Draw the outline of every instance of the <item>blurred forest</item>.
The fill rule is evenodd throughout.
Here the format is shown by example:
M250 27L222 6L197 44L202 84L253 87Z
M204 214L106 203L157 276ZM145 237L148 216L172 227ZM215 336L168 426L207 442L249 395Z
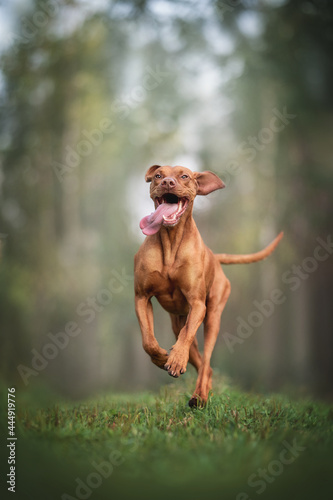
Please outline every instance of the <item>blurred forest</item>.
M0 302L0 350L2 379L8 383L23 386L42 382L72 397L80 397L101 389L155 388L172 379L152 364L144 352L133 303L133 257L143 239L138 222L153 209L143 175L151 164L181 164L193 170L212 170L225 180L227 188L196 202L195 219L206 243L216 252L243 253L258 251L281 230L286 234L275 253L266 262L245 266L224 267L233 289L222 319L221 333L213 356L213 367L245 387L266 390L293 389L326 397L332 395L333 365L333 251L332 244L333 186L332 155L333 119L333 3L328 0L180 0L128 0L110 1L58 0L14 1L1 4L0 71L1 128L0 141ZM162 346L168 349L174 341L168 315L154 302L156 334ZM284 299L278 304L266 305L274 289L280 289ZM236 331L244 321L247 325L248 338L241 338Z

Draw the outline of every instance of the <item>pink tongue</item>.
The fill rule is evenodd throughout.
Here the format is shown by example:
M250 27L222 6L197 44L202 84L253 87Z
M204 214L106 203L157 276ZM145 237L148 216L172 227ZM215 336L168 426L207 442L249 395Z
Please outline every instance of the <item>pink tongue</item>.
M153 213L143 218L140 222L140 227L144 235L152 235L158 232L163 222L163 216L167 217L174 213L178 209L178 204L161 203Z

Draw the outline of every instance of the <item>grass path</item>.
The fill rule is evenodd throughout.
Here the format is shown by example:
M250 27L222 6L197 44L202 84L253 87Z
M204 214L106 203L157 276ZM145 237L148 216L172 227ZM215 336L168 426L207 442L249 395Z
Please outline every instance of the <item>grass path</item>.
M332 498L333 488L333 408L326 404L310 401L291 401L282 395L266 396L245 393L219 382L206 409L190 409L187 405L190 392L184 382L178 382L162 388L159 394L146 393L106 395L80 403L49 403L37 402L28 394L19 395L20 405L17 412L18 433L17 456L17 500L25 498L50 500L57 499L150 499L207 498L244 500L255 499L321 499Z

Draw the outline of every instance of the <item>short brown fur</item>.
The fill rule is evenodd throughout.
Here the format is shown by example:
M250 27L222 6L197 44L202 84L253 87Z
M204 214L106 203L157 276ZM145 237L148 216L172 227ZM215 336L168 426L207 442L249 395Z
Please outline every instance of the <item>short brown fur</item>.
M212 372L210 361L219 331L221 315L230 294L230 283L222 271L220 264L249 263L264 259L273 251L282 237L282 233L265 249L254 254L244 255L214 254L204 243L192 217L193 203L196 195L205 195L224 186L223 182L212 172L197 173L179 165L175 167L154 165L146 172L146 181L151 182L150 195L153 200L168 192L189 199L188 207L176 225L172 227L162 225L158 232L146 238L135 257L135 306L142 334L143 347L155 365L168 371L171 376L178 377L186 371L188 360L198 371L196 386L189 404L193 406L205 404L212 386ZM154 335L153 312L151 301L153 295L170 315L173 331L177 339L169 353L160 347ZM203 355L199 353L196 333L202 321L204 325L204 348Z

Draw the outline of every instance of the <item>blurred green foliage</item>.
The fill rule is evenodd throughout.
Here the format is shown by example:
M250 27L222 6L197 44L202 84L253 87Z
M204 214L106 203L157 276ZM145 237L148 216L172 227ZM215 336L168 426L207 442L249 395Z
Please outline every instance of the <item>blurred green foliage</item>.
M12 384L23 384L16 367L21 364L31 367L33 348L40 352L49 340L48 334L62 332L69 321L77 322L82 331L37 375L60 391L78 397L104 387L154 387L168 376L155 368L142 351L139 330L134 312L132 284L129 278L118 293L109 290L114 271L131 276L133 256L142 240L137 222L149 211L148 187L144 182L144 171L152 164L184 164L191 169L212 169L226 181L228 188L207 200L199 200L195 216L206 243L216 252L247 253L259 249L283 228L286 236L275 254L266 263L226 269L233 291L222 321L222 332L236 333L238 315L245 319L254 309L253 300L264 301L273 288L282 288L288 299L242 344L236 345L234 354L229 351L221 334L214 356L214 364L246 386L268 389L293 385L322 394L332 393L332 257L318 265L316 272L308 272L294 292L282 282L282 274L312 256L319 236L326 240L332 229L332 96L333 72L332 3L323 0L263 1L252 0L195 2L179 1L115 1L94 6L74 0L57 2L40 22L41 3L34 1L22 11L16 6L2 6L2 14L9 19L8 43L1 52L1 102L0 225L2 258L0 266L0 353L3 378ZM156 334L167 349L173 342L168 316L156 311ZM89 299L97 299L94 319L90 322L76 310ZM285 109L293 116L277 133L270 129L271 120ZM103 306L101 291L107 289L110 295ZM237 165L239 174L233 175L232 165Z

